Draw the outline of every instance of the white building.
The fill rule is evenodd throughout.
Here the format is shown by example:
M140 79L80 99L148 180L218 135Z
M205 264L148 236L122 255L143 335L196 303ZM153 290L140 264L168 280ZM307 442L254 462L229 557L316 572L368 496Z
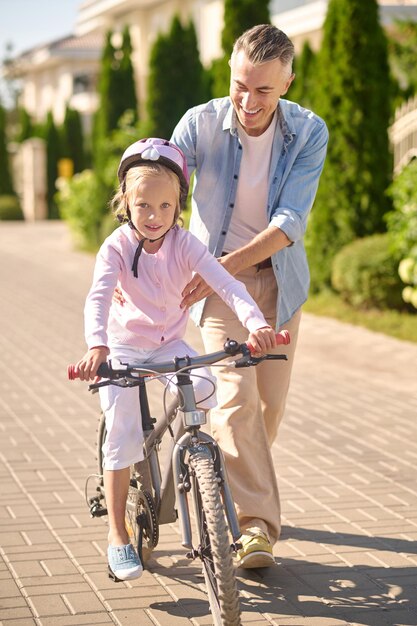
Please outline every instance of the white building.
M48 111L52 110L56 122L61 124L67 103L80 111L88 129L92 114L97 106L96 88L103 37L107 31L120 32L127 23L130 27L133 49L133 56L139 100L143 104L145 100L149 53L158 33L168 31L174 13L185 19L192 19L196 27L201 59L205 66L221 54L221 33L223 25L224 0L85 0L80 6L73 34L63 39L32 49L16 58L7 73L20 79L22 83L21 105L37 120L44 120ZM306 38L317 50L321 37L321 32L326 13L328 0L272 0L270 5L272 22L291 37L298 52ZM417 0L379 0L382 21L388 28L395 17L410 17L417 20Z

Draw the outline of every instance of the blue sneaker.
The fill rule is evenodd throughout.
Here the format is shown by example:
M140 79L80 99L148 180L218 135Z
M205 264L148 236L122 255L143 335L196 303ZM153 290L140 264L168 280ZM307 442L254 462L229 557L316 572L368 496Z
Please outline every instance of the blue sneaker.
M131 544L118 546L108 546L108 554L109 576L111 578L116 582L135 579L140 577L143 571L143 568L139 558L135 550Z

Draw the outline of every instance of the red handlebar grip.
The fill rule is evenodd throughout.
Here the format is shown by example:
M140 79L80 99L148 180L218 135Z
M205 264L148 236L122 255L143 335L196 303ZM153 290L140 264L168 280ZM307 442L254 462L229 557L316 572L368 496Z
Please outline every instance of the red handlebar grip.
M288 345L290 342L290 334L288 330L284 329L275 335L276 343L276 345ZM255 351L253 346L252 345L248 343L248 347L251 353Z
M71 364L69 365L68 366L67 371L68 379L70 380L74 380L78 378L79 378L78 370L77 370L75 365Z
M275 335L277 345L288 345L290 342L290 334L288 330L284 329Z

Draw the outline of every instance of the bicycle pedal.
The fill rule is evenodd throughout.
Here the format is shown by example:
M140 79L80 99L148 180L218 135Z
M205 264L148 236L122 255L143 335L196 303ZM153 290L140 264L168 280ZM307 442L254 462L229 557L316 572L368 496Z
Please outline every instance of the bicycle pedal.
M243 548L242 543L238 542L234 542L236 543L231 544L231 548L232 552L238 553L237 552Z
M96 497L95 498L91 498L89 501L89 509L91 517L100 517L108 514L107 508L102 506L100 502L100 498Z
M121 579L120 580L108 565L108 577L114 581L115 583L122 582L123 582Z

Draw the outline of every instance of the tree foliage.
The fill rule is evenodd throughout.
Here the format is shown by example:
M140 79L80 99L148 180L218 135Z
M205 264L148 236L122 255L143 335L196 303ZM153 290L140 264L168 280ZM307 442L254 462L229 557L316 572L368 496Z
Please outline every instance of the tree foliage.
M293 66L293 70L295 73L295 78L291 85L286 98L295 102L308 109L313 108L314 98L314 90L316 82L315 74L316 72L316 56L311 47L308 41L305 41L300 55L295 58Z
M110 132L117 128L121 116L129 109L133 111L133 115L137 118L138 110L133 69L131 61L132 48L128 27L123 30L122 44L120 49L116 49L112 42L113 32L107 32L102 57L98 88L99 96L99 106L94 120L93 143L93 156L95 167L100 168L106 159L103 153L103 142Z
M86 164L85 160L84 141L81 119L79 112L67 106L61 133L61 157L69 158L73 163L73 169L74 173L80 172L85 168Z
M129 27L125 26L122 33L122 41L120 49L116 50L115 57L116 62L115 71L115 78L118 85L117 91L114 95L115 99L114 106L114 116L116 120L116 125L112 129L116 128L121 116L128 110L132 111L134 124L138 121L138 104L136 90L134 71L131 57L133 52L130 34Z
M175 126L182 115L191 107L204 101L206 95L205 86L204 72L199 56L196 33L193 23L183 26L178 16L174 16L169 32L158 36L151 50L149 69L147 109L151 131L154 135L169 139Z
M106 35L105 43L102 54L98 86L99 104L95 118L95 125L94 132L96 141L101 137L106 135L117 123L117 119L115 119L113 94L117 91L117 83L114 65L115 49L112 43L112 32L108 31Z
M395 20L389 39L389 55L392 72L398 83L400 95L402 100L407 99L417 93L417 65L416 61L417 39L417 22L410 20Z
M56 219L59 215L54 196L57 190L56 183L58 176L58 162L61 156L59 133L53 118L52 112L48 112L46 120L45 129L46 154L47 168L47 193L48 215L49 219Z
M402 281L407 285L403 291L403 298L405 302L410 303L417 309L417 159L413 159L395 179L388 191L393 199L394 209L386 215L387 225L392 241L391 251L393 255L399 255L401 259L398 270Z
M232 51L234 43L241 34L248 29L258 24L263 24L270 23L269 4L271 0L225 0L224 5L224 25L221 38L223 56L213 62L211 67L212 79L212 88L214 97L222 97L228 95L230 83L230 69L228 64Z
M18 111L18 133L16 139L20 143L30 138L34 135L34 126L30 115L27 110L22 107Z
M389 73L386 38L378 19L378 5L376 0L330 0L324 27L323 42L317 58L317 88L314 95L314 109L327 123L330 134L328 153L315 205L312 212L306 240L311 270L313 291L329 284L332 258L341 247L354 239L385 230L384 215L390 206L386 191L390 181L392 166L388 136L390 117Z
M10 171L9 157L7 147L6 122L6 111L0 104L0 195L9 195L14 193L12 179Z

